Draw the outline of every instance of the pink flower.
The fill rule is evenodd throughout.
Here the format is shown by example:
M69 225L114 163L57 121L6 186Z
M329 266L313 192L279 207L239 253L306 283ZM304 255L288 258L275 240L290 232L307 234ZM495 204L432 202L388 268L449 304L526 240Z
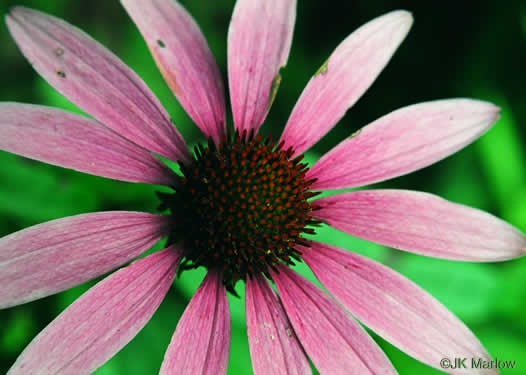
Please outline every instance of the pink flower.
M204 266L209 272L181 318L161 366L160 374L226 374L230 349L230 317L227 294L240 279L246 282L246 308L249 343L255 374L310 374L309 357L321 374L396 374L391 362L342 305L376 333L420 361L440 369L440 358L491 358L472 332L439 302L403 276L371 259L305 238L317 225L328 224L344 232L399 249L433 257L470 261L500 261L525 255L526 237L511 225L486 213L419 192L395 190L354 191L313 200L316 191L364 186L405 174L439 161L475 140L498 120L498 108L490 103L464 98L421 103L389 113L339 144L309 169L300 156L325 135L370 86L406 35L413 21L406 11L395 11L369 22L344 40L309 82L293 110L278 144L258 135L280 82L279 70L286 64L292 39L296 5L294 0L237 0L228 35L228 70L235 134L226 131L224 90L218 67L200 29L188 13L174 0L121 0L125 8L140 29L160 69L177 98L209 140L192 154L163 107L143 81L113 54L79 30L58 19L33 10L15 7L7 17L8 27L25 56L51 85L95 118L91 119L57 109L18 103L0 103L0 149L63 167L119 180L172 186L176 193L161 196L170 216L131 212L106 212L80 215L37 225L0 239L0 306L4 308L34 300L78 285L130 262L164 237L169 236L169 247L120 269L91 288L38 335L20 356L8 374L90 374L127 344L150 319L173 283L176 271ZM295 261L305 261L337 302L290 268ZM153 153L179 162L184 178L171 171ZM279 297L268 281L276 284Z

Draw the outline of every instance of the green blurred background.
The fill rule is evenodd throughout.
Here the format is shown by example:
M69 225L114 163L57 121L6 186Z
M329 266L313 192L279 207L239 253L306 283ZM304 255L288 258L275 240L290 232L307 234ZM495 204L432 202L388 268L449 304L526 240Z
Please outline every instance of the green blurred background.
M338 43L361 24L390 10L402 8L412 11L415 17L414 27L392 61L371 88L331 133L307 155L312 162L349 134L380 116L397 108L421 101L452 97L474 97L493 101L502 107L502 117L497 126L473 145L442 162L415 173L378 185L382 187L415 189L434 193L453 201L478 207L499 216L526 232L526 127L526 92L524 88L526 63L526 1L459 0L438 2L373 0L363 1L333 0L329 2L298 0L298 13L292 50L279 92L264 131L279 134L297 98L308 80ZM471 264L429 259L392 250L325 229L320 234L322 240L365 254L393 267L428 290L466 323L494 356L504 360L517 360L516 370L503 370L502 374L526 374L526 259L496 264ZM158 187L118 182L58 168L0 152L0 236L59 217L103 210L142 210L153 212L159 203L154 194ZM142 76L168 109L188 143L200 142L201 136L172 95L157 70L139 33L117 1L26 0L0 0L0 13L5 14L11 5L25 5L52 13L83 29L112 50ZM152 320L134 340L95 374L157 374L166 348L180 316L203 276L202 270L186 273L178 280ZM63 293L0 312L0 373L5 372L33 337L77 297L91 286L93 282ZM0 100L43 104L79 111L34 72L19 52L2 22L0 29L1 60L0 65ZM234 0L187 0L182 2L200 23L226 79L226 36ZM231 298L233 336L229 374L252 374L245 326L244 299ZM435 374L439 372L417 362L375 336L401 374ZM298 267L308 278L314 278L305 267Z

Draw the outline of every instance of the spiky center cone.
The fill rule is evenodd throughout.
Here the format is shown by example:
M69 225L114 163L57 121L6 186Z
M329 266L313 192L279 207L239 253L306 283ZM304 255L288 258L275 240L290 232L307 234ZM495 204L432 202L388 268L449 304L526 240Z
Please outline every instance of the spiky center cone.
M163 196L164 205L172 210L175 220L175 226L172 237L174 242L181 242L186 250L182 268L195 268L201 266L223 270L223 282L233 292L236 281L258 273L263 273L269 277L269 267L274 269L278 263L294 264L293 259L300 260L300 254L295 248L295 244L302 244L302 233L314 233L313 229L307 227L320 223L311 216L313 207L308 199L318 194L308 191L314 180L306 181L307 163L301 163L303 156L291 159L293 152L291 148L284 150L269 138L236 135L225 137L218 147L210 139L207 147L199 146L195 148L196 159L190 163L179 163L184 176L174 195Z

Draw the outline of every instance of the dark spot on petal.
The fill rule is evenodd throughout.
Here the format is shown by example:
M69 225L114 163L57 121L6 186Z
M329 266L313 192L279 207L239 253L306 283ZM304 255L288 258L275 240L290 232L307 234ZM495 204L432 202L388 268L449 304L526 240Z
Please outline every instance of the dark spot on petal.
M157 40L158 45L162 48L165 48L166 45L165 44L162 40Z
M60 70L59 70L56 72L59 77L64 78L66 77L66 75L64 71Z

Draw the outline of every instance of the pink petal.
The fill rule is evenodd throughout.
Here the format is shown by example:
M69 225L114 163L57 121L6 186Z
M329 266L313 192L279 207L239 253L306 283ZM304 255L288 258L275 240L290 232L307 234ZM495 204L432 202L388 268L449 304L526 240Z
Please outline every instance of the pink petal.
M454 153L479 137L497 121L499 108L490 103L471 99L450 99L417 104L397 110L377 120L364 128L355 135L342 142L318 161L308 173L307 178L318 178L312 188L318 190L349 188L374 183L409 173L434 163Z
M219 69L212 53L198 25L188 13L178 2L171 0L121 0L121 2L141 32L158 66L166 81L181 104L206 136L211 136L217 143L225 132L225 110L224 89Z
M159 101L140 78L111 52L80 30L55 17L23 7L14 7L7 17L7 24L12 35L25 56L39 73L54 87L74 103L113 130L137 144L173 160L184 160L189 156L189 151L177 129L172 124L170 118Z
M161 375L182 374L203 375L207 374L211 375L226 374L227 370L230 351L231 329L229 306L225 288L222 284L222 279L220 274L214 271L209 271L207 276L187 307L182 317L178 322L176 331L167 350L160 372Z
M60 219L34 226L11 234L0 239L0 308L4 308L41 298L75 286L90 280L130 261L150 248L169 232L169 217L136 212L102 212L74 216Z
M149 152L115 133L94 120L58 109L34 105L0 102L0 149L52 164L100 176L126 181L171 185L174 181L174 173Z
M128 343L144 326L150 319L164 298L172 283L181 257L180 252L175 247L171 247L142 259L104 279L79 298L43 330L26 348L9 371L7 375L48 374L90 374L107 361Z
M291 45L296 12L296 0L268 0L262 1L238 0L233 13L228 35L228 69L232 108L235 126L240 132L244 130L256 132L264 121L276 94L281 78L278 71L286 65Z
M387 63L409 31L413 21L411 14L405 11L394 11L371 21L354 32L341 43L313 77L307 85L293 110L281 138L285 143L285 148L292 146L297 154L303 153L332 129L345 113L364 93L374 81Z
M314 201L321 209L313 212L315 217L325 221L330 225L349 234L395 248L433 257L469 261L501 261L521 256L526 253L526 236L509 224L485 212L462 205L453 203L428 193L400 190L371 190L343 193Z
M335 375L397 374L389 360L364 329L345 312L343 308L316 286L286 266L279 266L279 273L271 272L288 316L302 345L320 373Z
M440 369L440 359L445 358L483 358L488 361L492 359L475 336L464 324L428 293L409 280L389 268L370 259L336 247L310 241L311 248L299 246L302 256L322 283L350 312L378 334L408 354L433 367ZM462 371L451 371L456 374L472 374L474 370L469 368ZM477 374L493 374L499 371L489 370Z
M284 310L275 292L263 276L257 275L246 281L246 308L248 335L253 368L256 375L290 375L294 374L301 375L312 373L309 362L300 344L297 339Z

